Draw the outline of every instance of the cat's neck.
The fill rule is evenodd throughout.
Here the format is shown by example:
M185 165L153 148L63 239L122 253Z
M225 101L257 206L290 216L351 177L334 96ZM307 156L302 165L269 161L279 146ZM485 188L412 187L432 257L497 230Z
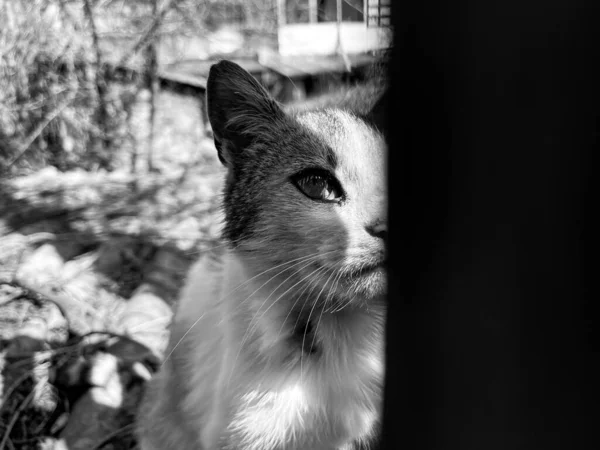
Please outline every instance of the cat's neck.
M342 295L328 291L328 286L313 285L310 281L290 277L288 272L283 272L284 267L262 266L247 254L233 250L227 256L227 275L223 281L227 289L239 289L238 295L230 297L229 308L250 319L243 331L245 344L257 346L254 350L287 360L309 356L333 355L338 346L359 349L381 340L385 313L384 298L366 300L356 295Z

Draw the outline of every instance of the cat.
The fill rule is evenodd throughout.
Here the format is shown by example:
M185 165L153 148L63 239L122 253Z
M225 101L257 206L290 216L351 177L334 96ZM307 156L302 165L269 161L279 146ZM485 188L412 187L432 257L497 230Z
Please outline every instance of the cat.
M191 268L171 328L169 348L164 364L148 385L141 405L137 429L141 450L177 449L318 450L369 448L377 439L380 426L384 364L385 271L387 230L386 145L380 121L382 100L367 113L354 113L346 109L328 108L297 112L283 109L248 72L230 61L221 61L211 67L207 83L207 107L218 157L227 169L223 201L225 220L223 237L228 246L205 255ZM368 102L373 105L378 97L370 95Z

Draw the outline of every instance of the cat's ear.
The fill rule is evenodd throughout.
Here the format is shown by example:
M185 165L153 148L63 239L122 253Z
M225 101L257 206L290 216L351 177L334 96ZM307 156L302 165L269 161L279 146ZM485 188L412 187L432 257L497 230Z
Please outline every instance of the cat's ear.
M388 130L387 121L387 116L388 112L387 104L389 96L387 88L380 96L371 109L367 116L370 122L384 135L386 135Z
M284 117L284 113L278 104L251 74L235 63L224 60L211 66L207 82L207 112L212 127L215 143L220 161L227 166L235 164L236 158L250 145L256 140L267 136L274 129L273 124Z

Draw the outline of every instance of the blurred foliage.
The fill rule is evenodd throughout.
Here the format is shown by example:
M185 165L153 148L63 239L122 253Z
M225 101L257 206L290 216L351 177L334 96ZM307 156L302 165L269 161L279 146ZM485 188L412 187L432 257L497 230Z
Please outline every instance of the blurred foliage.
M3 0L0 9L0 22L4 25L0 31L0 163L10 164L19 158L23 161L23 153L27 152L27 161L32 165L52 164L63 169L81 163L92 136L99 132L92 119L96 103L91 85L93 77L90 58L90 42L86 39L79 39L82 23L69 14L62 14L58 2L14 0L10 1Z
M62 170L69 170L76 167L88 170L99 168L113 170L115 148L134 147L130 119L133 106L141 100L139 94L149 86L148 66L151 52L144 51L166 35L202 35L227 21L263 29L275 28L274 0L162 0L0 0L0 134L0 174L4 177L50 165ZM137 70L146 76L123 79L115 68L120 64Z

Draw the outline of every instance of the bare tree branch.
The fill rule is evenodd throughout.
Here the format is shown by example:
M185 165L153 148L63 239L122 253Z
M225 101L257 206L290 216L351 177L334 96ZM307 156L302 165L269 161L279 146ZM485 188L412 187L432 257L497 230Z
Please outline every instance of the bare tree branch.
M205 6L202 11L202 15L198 16L194 14L190 14L179 4L176 1L173 5L174 9L178 12L180 16L187 24L193 28L196 33L200 34L200 30L204 29L204 21L208 15L209 7Z
M4 170L6 171L18 161L27 151L35 140L43 131L72 101L75 97L77 93L73 92L50 113L33 131L17 151L17 153L10 162L8 162Z
M158 69L158 58L156 40L152 38L146 48L147 56L146 67L150 91L149 139L147 161L147 168L150 173L155 170L153 162L153 155L155 143L156 108L159 88ZM153 0L153 7L152 11L153 17L157 18L158 8L158 0ZM156 25L154 29L157 34L161 24L161 19L155 21Z
M132 57L149 44L156 36L156 32L164 18L171 8L173 4L177 2L177 0L166 0L165 4L158 14L154 14L153 20L136 43L118 62L118 66L122 67L126 65Z
M102 70L102 57L100 47L99 38L96 25L92 7L90 0L84 0L84 13L90 25L95 56L95 89L97 93L98 101L98 124L102 131L101 141L102 143L102 155L98 155L102 165L107 158L106 153L110 145L110 141L108 136L109 132L109 118L107 100L107 92L108 88L106 84L106 80Z

